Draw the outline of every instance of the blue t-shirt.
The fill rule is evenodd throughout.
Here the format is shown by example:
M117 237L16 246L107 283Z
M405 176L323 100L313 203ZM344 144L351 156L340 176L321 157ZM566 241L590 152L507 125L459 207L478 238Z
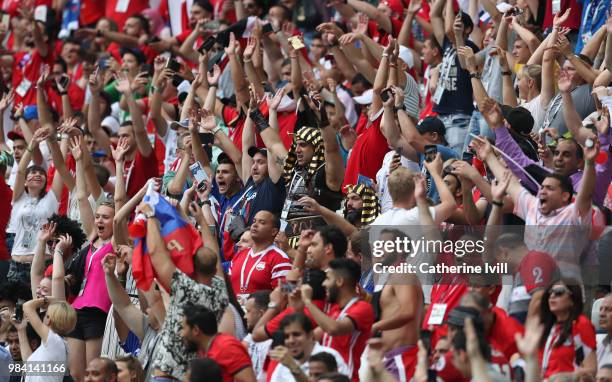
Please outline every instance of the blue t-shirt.
M433 111L441 115L456 114L464 114L471 115L474 109L473 104L473 91L468 71L461 68L457 51L448 38L445 38L443 46L443 59L438 86L443 86L445 90L442 96L439 104L434 105ZM466 43L475 53L480 50L475 44L468 40ZM448 71L443 69L448 67ZM447 76L443 75L448 72Z
M449 159L460 159L459 155L453 150L445 146L437 144L437 150L441 155L442 161L444 162ZM431 178L429 173L427 173L426 176L427 183L429 187L427 196L436 204L440 202L439 195L435 184ZM423 153L418 153L418 157L419 165L423 170L424 167L423 163L425 157Z
M286 194L284 178L282 176L276 184L268 177L256 185L251 176L240 194L240 201L234 208L234 213L245 218L246 224L250 225L256 213L262 210L270 211L275 214L281 213Z

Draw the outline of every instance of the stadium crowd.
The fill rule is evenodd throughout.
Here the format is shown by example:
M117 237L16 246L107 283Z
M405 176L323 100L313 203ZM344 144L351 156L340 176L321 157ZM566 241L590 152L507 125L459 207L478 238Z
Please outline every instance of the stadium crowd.
M612 186L612 143L610 111L612 104L612 15L609 0L73 0L0 0L0 381L311 382L379 381L460 382L612 381ZM376 265L397 266L420 263L466 266L504 263L507 271L487 274L375 273ZM395 248L374 246L374 241L401 242L422 237L452 245L408 253ZM485 250L479 253L457 246L465 240L481 241Z

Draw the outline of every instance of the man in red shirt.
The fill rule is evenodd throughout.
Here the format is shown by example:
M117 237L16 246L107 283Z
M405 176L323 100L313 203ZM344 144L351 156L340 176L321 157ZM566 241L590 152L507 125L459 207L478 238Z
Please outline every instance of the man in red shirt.
M365 348L367 340L370 338L371 330L374 320L374 311L370 304L360 299L356 289L361 276L360 266L351 259L342 258L332 260L327 271L327 276L322 286L326 287L328 302L333 304L329 315L318 308L312 301L312 287L305 285L301 285L301 294L304 307L308 309L317 323L325 333L321 345L330 347L340 353L349 367L349 371L353 381L359 381L358 373L361 355Z
M246 299L248 295L260 290L273 290L292 267L290 259L287 254L274 245L274 240L280 228L280 221L275 215L268 211L262 210L256 214L250 227L250 231L253 242L252 248L247 248L237 253L233 258L230 265L229 275L232 286L238 297Z
M228 334L218 333L217 322L215 313L203 306L199 305L186 305L184 308L184 316L182 322L181 336L188 351L197 351L199 357L207 357L213 360L221 367L223 382L255 382L256 380L252 367L251 359L245 347L234 337ZM192 380L197 380L192 377Z

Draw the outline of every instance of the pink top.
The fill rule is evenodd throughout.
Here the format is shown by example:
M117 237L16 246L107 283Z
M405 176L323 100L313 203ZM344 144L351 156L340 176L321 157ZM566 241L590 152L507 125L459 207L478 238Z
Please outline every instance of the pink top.
M112 304L108 293L105 279L105 275L102 264L102 261L105 255L113 251L112 243L110 242L100 248L94 253L91 252L91 244L86 258L83 282L84 290L82 285L78 296L74 301L72 305L75 309L79 309L89 307L98 308L107 313L108 313Z

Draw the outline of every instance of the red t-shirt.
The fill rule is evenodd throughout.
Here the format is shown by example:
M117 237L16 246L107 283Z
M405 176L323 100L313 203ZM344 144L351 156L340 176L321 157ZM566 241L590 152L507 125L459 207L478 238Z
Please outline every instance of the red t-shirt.
M452 362L453 358L453 353L452 349L445 353L443 357L440 357L435 365L433 365L433 368L436 372L436 380L444 382L468 382L471 380L465 377L464 377L462 373L454 366Z
M520 284L524 286L527 292L531 294L533 292L539 289L547 287L555 279L559 276L559 269L555 260L549 255L547 253L534 251L529 251L527 255L522 259L518 267L518 273L520 277Z
M80 25L85 26L91 25L96 23L99 19L105 16L105 1L93 0L82 0L81 3L79 21Z
M48 53L46 57L42 57L37 49L33 49L31 53L24 51L18 52L13 55L14 61L12 71L12 83L15 90L14 104L23 103L24 106L36 104L36 83L40 75L40 71L43 64L52 65L54 60L52 50L48 48Z
M237 253L231 260L229 274L233 289L236 294L248 294L263 290L273 290L292 267L291 261L287 254L273 245L258 253L253 253L252 249L245 249Z
M349 184L356 184L358 175L362 175L372 179L376 179L376 175L382 164L385 156L389 149L389 145L380 128L382 118L382 114L368 126L364 130L358 137L352 150L347 163L342 189Z
M587 317L581 314L573 323L571 333L566 340L560 347L555 345L562 329L559 324L554 325L547 337L546 345L544 349L540 349L540 363L544 372L543 378L547 378L554 374L565 372L574 372L578 366L590 353L596 349L596 344L595 329L593 325ZM576 359L581 354L582 359Z
M129 198L135 195L146 183L151 178L158 177L158 165L156 155L153 149L148 157L143 157L139 150L137 148L135 158L132 162L126 162L124 169L127 179L127 194Z
M561 5L559 14L562 15L568 8L572 8L571 9L569 16L566 22L562 24L562 27L567 27L573 30L579 30L581 22L582 8L582 3L575 0L560 0ZM552 27L553 20L552 5L552 1L546 1L546 6L544 19L543 24L543 28L548 28Z
M403 21L395 17L391 17L392 33L390 34L381 28L379 28L379 24L374 21L370 20L368 23L368 32L370 36L374 41L383 46L386 46L388 43L389 36L397 37L402 27Z
M220 333L214 336L207 352L199 351L198 356L202 358L207 357L215 361L221 367L223 382L230 382L234 381L234 375L246 368L252 367L251 359L245 347L234 337L227 334Z
M512 355L519 352L514 337L516 333L524 334L524 328L518 321L508 316L506 312L502 309L494 306L492 310L495 317L495 321L493 326L487 336L487 340L491 346L492 354L492 362L500 366L500 371L505 374L510 372L510 367L505 367L511 359Z
M237 148L242 152L242 133L246 119L246 116L240 116L239 110L230 106L224 106L222 109L222 117L224 122L229 128L229 137ZM266 119L268 117L268 112L267 103L265 102L260 106L260 110ZM258 133L255 132L256 136L256 147L266 147ZM280 129L280 119L279 121L279 131ZM281 131L281 138L283 135Z
M335 320L339 320L348 317L353 322L355 329L352 333L344 335L334 336L325 333L321 342L323 346L331 347L340 353L348 366L351 373L353 381L359 381L358 372L360 365L360 359L371 333L371 328L374 322L374 313L372 305L362 300L358 300L348 304L343 310L337 305L333 305L330 310L329 317Z
M10 260L11 258L8 252L6 244L6 229L9 222L10 217L12 208L11 199L12 201L12 192L11 188L7 185L4 178L0 176L0 210L4 212L0 216L0 260Z
M104 5L105 2L106 5L103 11L106 16L116 22L119 30L123 30L123 25L128 18L133 15L139 13L145 9L149 7L149 0L129 0L129 3L126 12L116 12L117 4L121 0L108 0L104 2L100 2ZM166 1L162 1L161 3L166 3Z
M283 318L288 315L292 314L296 312L294 308L288 307L273 318L266 324L264 328L269 338L280 328L280 324ZM312 300L313 304L317 306L321 310L327 313L326 302L321 300ZM318 326L312 315L308 309L304 308L303 312L310 320L314 328Z

